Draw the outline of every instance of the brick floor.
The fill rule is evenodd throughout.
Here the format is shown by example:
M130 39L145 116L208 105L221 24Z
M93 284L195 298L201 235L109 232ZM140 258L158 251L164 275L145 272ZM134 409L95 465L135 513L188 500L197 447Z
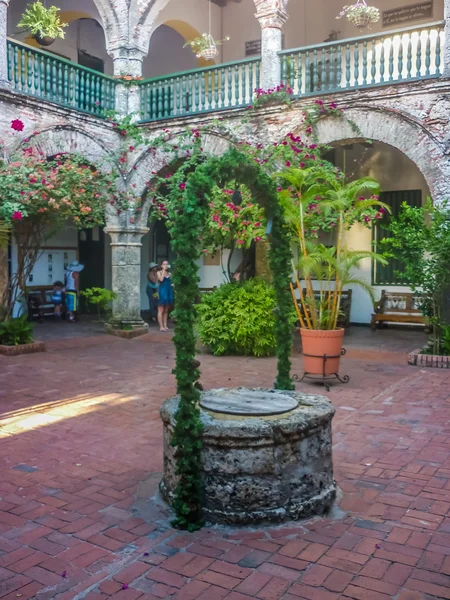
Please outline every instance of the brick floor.
M150 499L156 492L162 466L159 405L176 390L172 377L173 351L169 335L153 333L133 341L98 335L48 341L48 353L0 359L0 598L151 600L161 599L186 600L338 600L413 600L450 599L450 372L407 367L400 337L390 351L385 341L377 344L384 332L366 333L367 339L351 343L341 371L352 376L349 385L335 385L329 395L337 410L333 425L335 475L342 494L333 518L250 529L206 528L192 535L170 529L166 508ZM201 356L204 387L272 385L275 371L274 359L216 358ZM294 371L301 372L301 356L293 354ZM405 352L421 344L410 337ZM303 382L298 389L315 389Z

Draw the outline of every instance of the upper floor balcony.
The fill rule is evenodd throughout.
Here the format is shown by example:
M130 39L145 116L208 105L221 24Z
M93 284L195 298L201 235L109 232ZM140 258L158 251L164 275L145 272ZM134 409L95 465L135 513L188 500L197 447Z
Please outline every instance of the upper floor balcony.
M139 120L145 122L250 106L254 97L254 90L264 86L264 53L261 59L261 30L255 15L254 0L233 1L211 0L211 18L213 37L220 39L230 35L230 40L219 47L219 56L212 63L197 58L185 43L208 28L208 1L204 0L168 0L153 24L147 56L141 54L140 75L125 81L121 78L120 61L103 33L102 21L93 0L84 0L75 10L69 10L74 0L59 0L62 18L68 22L66 38L55 42L50 48L42 49L33 38L17 31L17 23L25 6L25 0L15 0L8 11L7 77L14 90L101 117L118 107L118 98L125 86L133 86L138 101L133 108ZM434 15L429 11L409 11L405 17L395 7L397 0L388 1L380 21L372 26L372 30L361 32L349 22L335 19L343 0L291 0L287 7L290 15L283 28L283 45L288 48L277 51L279 66L277 80L292 88L294 97L312 97L349 90L440 77L443 71L445 38L443 0L435 0ZM398 28L399 23L408 25L408 19L412 20L411 26Z

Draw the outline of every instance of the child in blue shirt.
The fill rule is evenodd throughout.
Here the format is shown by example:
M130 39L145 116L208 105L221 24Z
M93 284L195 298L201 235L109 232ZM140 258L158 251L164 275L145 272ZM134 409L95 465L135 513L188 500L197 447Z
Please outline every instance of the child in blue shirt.
M53 285L52 295L51 296L51 300L55 308L54 313L57 319L61 319L61 312L63 304L63 298L64 286L61 281L56 281Z

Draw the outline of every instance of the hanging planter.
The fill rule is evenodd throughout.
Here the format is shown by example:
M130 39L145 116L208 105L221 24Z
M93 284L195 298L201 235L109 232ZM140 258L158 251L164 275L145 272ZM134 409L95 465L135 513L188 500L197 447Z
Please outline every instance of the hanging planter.
M217 57L218 53L217 46L221 45L224 41L228 41L230 39L228 36L222 40L215 40L210 33L203 33L202 35L186 43L183 47L190 46L192 50L195 54L197 58L203 58L209 61L213 60Z
M346 18L351 23L361 30L368 29L372 23L378 22L380 15L379 9L375 7L367 5L366 0L357 0L356 4L344 6L342 10L336 19Z
M62 22L58 13L60 9L54 6L47 8L38 0L28 5L20 20L18 27L28 30L39 44L46 47L51 45L57 38L65 38L64 28L68 25Z

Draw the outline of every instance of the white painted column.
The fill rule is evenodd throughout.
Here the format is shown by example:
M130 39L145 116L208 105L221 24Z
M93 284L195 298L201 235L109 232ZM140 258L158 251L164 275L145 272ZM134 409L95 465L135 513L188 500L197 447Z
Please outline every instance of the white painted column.
M443 52L443 77L450 77L450 0L444 0L444 19L445 23L444 28L445 40Z
M8 78L7 44L7 13L9 2L11 0L0 0L0 88L9 88L10 84Z
M278 52L282 50L282 28L288 17L286 10L287 0L254 0L257 10L255 15L259 22L261 27L261 38L262 46L261 50L262 58L261 87L266 90L275 87L281 83L281 61Z

